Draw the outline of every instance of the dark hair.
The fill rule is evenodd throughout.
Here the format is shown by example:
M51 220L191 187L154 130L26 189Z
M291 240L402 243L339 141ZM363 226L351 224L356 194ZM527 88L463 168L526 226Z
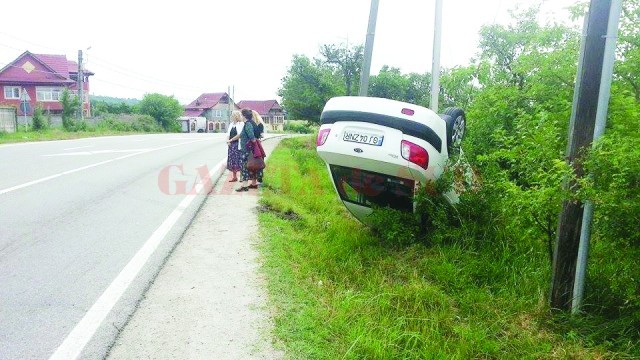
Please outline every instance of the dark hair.
M244 108L246 109L241 109L241 112L244 117L248 120L252 120L253 116L252 111L249 109L248 109Z

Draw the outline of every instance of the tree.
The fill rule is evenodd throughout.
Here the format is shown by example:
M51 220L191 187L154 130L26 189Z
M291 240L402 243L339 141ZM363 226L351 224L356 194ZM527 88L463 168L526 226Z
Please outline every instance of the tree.
M557 218L563 200L570 196L562 187L562 179L571 175L564 158L578 55L580 33L574 29L554 24L539 25L536 8L513 14L515 22L508 26L494 24L481 29L479 60L471 67L453 69L443 75L444 102L468 103L468 136L465 142L465 152L480 168L485 183L489 183L496 201L492 210L504 218L507 233L527 234L527 238L543 239L549 252L555 237Z
M640 29L638 26L638 20L640 17L640 0L625 0L623 3L623 9L620 21L617 51L617 57L621 60L617 62L615 70L616 79L622 83L621 89L631 92L635 98L636 102L640 103Z
M45 118L44 113L41 106L39 104L35 107L32 119L33 129L36 130L43 130L47 128L47 122Z
M296 119L307 120L314 123L319 123L320 115L325 103L332 97L344 94L344 89L341 84L340 79L334 76L330 68L324 66L322 62L317 60L313 64L307 56L299 55L294 55L291 65L282 81L282 86L279 91L278 95L282 98L283 107L287 109L290 118Z
M79 105L79 100L77 96L72 97L67 88L65 88L62 93L60 101L62 105L62 115L61 113L63 128L68 131L77 131L77 125L74 119L74 115Z
M477 83L476 70L478 69L474 66L468 66L464 67L458 66L451 69L443 69L440 80L441 84L439 102L443 108L452 107L459 107L465 109L469 106L479 90Z
M384 65L381 69L378 75L372 76L370 82L369 96L385 98L412 103L423 106L428 106L430 90L430 78L429 74L423 74L411 73L407 75L401 74L400 69L391 67Z
M385 64L381 69L378 75L372 76L370 80L369 96L384 98L401 101L405 101L406 99L407 90L409 87L409 80L401 74L400 69L396 68L391 68Z
M133 114L133 106L128 104L123 101L119 102L120 103L109 102L102 100L93 100L92 103L93 111L91 112L95 115L98 115L106 113L109 114Z
M321 46L320 53L324 58L324 62L331 66L336 71L341 75L344 83L347 97L357 93L358 88L354 88L353 84L359 84L359 80L362 64L364 57L364 49L362 45L358 45L350 48L340 45L331 44Z
M145 94L143 99L139 104L139 112L142 114L146 114L152 116L165 131L176 132L181 129L177 120L180 115L184 112L182 105L172 96L167 96L155 93L152 94Z

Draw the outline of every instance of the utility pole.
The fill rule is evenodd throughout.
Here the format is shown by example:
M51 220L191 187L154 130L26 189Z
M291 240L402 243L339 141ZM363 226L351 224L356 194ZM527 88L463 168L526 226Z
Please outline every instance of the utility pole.
M579 88L575 110L575 120L569 134L569 144L567 154L567 160L572 166L576 177L580 178L584 176L584 169L582 163L582 154L584 150L591 146L593 139L600 87L602 76L605 42L611 5L611 0L591 0L588 15L586 36L584 44L584 52L581 56L582 60L582 69L577 78ZM583 203L578 200L565 200L560 214L557 239L554 250L550 304L551 308L567 311L571 309L583 215ZM568 181L566 187L570 189L578 186L574 181Z
M80 108L79 115L79 119L83 121L84 115L84 102L83 85L84 81L83 68L83 55L82 50L78 50L78 72L77 81L78 93L78 97L80 101L79 108Z
M431 96L430 107L434 112L438 113L438 106L440 86L440 63L441 41L442 17L442 0L436 0L435 9L434 34L433 51L432 71L431 75L432 79L431 84Z
M371 3L368 27L367 32L364 53L365 51L361 72L360 81L359 96L367 96L368 90L371 62L374 40L379 0L372 0Z
M21 105L21 109L23 112L23 117L24 121L25 133L27 130L28 125L27 118L27 114L29 111L29 107L30 109L29 103L31 99L27 92L26 88L22 88L22 90L20 96Z
M611 0L611 2L605 46L601 79L593 140L596 141L603 135L606 123L606 119L608 112L608 108L611 92L611 84L612 80L619 21L622 8L622 0ZM582 305L584 291L584 287L591 231L590 230L593 213L593 203L587 199L584 208L576 268L575 282L573 290L572 309L572 313L575 314L579 312Z

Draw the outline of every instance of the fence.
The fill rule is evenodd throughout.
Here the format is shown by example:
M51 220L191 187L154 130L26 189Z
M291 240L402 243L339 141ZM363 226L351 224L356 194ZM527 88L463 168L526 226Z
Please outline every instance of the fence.
M0 107L0 132L7 132L11 133L16 131L16 109L12 107Z

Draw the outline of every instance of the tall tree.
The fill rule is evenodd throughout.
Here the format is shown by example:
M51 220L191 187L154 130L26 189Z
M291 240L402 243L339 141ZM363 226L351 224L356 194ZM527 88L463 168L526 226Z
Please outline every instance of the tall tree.
M625 0L623 3L623 10L620 22L617 52L618 61L615 71L617 79L621 80L624 88L632 93L637 103L640 103L640 27L637 25L640 18L640 0Z
M472 92L472 98L468 113L469 136L465 142L465 149L471 158L480 159L484 165L483 172L486 181L491 183L499 200L495 210L509 218L507 225L515 232L527 229L528 236L544 239L549 250L555 238L556 223L561 204L567 194L562 189L562 179L568 172L564 157L578 55L580 33L573 29L555 24L538 24L537 8L513 14L515 22L510 25L493 25L484 27L481 31L479 59L474 70L476 79L470 82L480 87ZM471 69L460 69L458 83L469 84ZM464 93L455 95L464 97Z
M378 75L372 76L370 81L369 94L370 96L390 99L401 101L405 101L407 90L409 87L409 80L401 74L400 69L396 68L391 68L385 64L381 69Z
M359 84L358 81L360 76L361 68L364 56L363 54L364 49L362 45L359 45L351 47L341 45L330 44L326 45L322 45L320 49L320 54L324 57L324 61L332 67L335 71L341 75L344 83L347 97L359 92L354 84Z
M444 107L459 107L464 109L468 108L478 91L477 79L476 74L477 68L474 66L468 66L464 67L459 66L449 69L443 69L440 80L441 84L440 103Z
M430 78L428 74L424 74L411 73L406 75L401 73L400 69L384 65L378 74L371 77L370 83L369 96L385 98L402 101L424 106L428 106L429 94Z
M331 69L318 60L312 62L308 57L301 55L294 55L292 61L291 65L282 81L282 85L278 94L282 99L283 106L288 112L290 118L305 120L319 124L320 115L325 103L332 97L344 94L344 88L339 78L334 75Z

